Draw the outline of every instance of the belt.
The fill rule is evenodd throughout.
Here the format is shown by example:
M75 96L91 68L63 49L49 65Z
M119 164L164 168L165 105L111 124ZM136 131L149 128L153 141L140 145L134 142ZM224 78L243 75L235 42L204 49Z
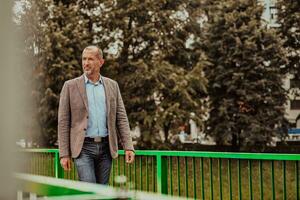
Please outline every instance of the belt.
M108 136L104 137L96 136L98 137L92 137L94 138L90 137L85 137L85 141L93 142L98 143L99 143L103 142L108 141Z

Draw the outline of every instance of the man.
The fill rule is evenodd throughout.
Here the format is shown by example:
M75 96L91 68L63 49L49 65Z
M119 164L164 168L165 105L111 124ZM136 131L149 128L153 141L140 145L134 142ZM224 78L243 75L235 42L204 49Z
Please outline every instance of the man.
M60 158L60 162L64 170L70 170L71 166L71 157L73 158L78 172L79 180L93 183L108 184L112 161L112 158L117 158L118 144L118 137L125 150L125 159L128 164L134 162L134 150L130 133L128 120L123 102L117 82L100 75L100 70L104 63L102 50L95 46L88 46L83 50L82 57L82 65L84 73L83 75L74 79L66 81L61 91L58 115L58 137Z

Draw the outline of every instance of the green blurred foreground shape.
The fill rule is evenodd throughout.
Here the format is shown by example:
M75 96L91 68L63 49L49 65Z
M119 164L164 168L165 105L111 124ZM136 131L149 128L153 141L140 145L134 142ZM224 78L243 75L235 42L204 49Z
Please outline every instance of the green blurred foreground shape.
M40 199L59 200L79 199L82 200L95 199L99 200L128 199L147 199L170 200L174 197L169 197L165 195L157 194L153 194L142 192L134 192L97 184L93 184L71 180L60 179L49 177L34 175L18 173L14 177L19 181L17 186L18 190L18 200L22 200L26 193L30 194L29 199L35 199L42 198Z
M136 150L136 161L131 165L125 164L124 151L119 151L120 155L118 159L114 160L110 180L111 186L128 190L153 192L175 196L198 199L225 199L223 200L247 199L251 200L258 199L300 199L299 184L299 166L300 154L245 153L211 152L181 151L158 151ZM76 170L73 164L71 172L64 172L59 164L59 157L57 149L29 149L24 152L27 157L24 166L23 172L38 175L48 176L66 179L77 180Z

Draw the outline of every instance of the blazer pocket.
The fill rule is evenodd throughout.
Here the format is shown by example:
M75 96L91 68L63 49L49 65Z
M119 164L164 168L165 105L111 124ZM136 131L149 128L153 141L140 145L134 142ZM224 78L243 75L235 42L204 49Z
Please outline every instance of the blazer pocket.
M77 104L73 103L75 104L71 104L71 110L78 110L85 109L85 105L80 103L75 103Z

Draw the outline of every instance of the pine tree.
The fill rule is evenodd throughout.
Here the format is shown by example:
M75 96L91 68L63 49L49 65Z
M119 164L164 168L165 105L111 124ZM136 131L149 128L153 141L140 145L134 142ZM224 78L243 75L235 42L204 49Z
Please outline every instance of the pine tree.
M263 147L275 137L283 137L285 134L285 130L286 121L284 117L284 105L286 101L286 92L283 88L283 76L280 68L285 65L285 54L282 48L282 43L274 31L266 28L261 22L262 6L258 5L256 0L227 0L215 2L209 10L209 18L207 32L204 42L204 46L211 64L206 67L206 73L209 83L208 90L210 101L210 117L209 115L207 134L213 136L216 140L218 144L226 144L241 148L256 147Z
M53 145L57 139L57 113L59 98L59 94L64 81L76 77L82 73L80 60L82 50L86 45L90 43L89 34L85 21L80 14L80 8L76 5L74 1L58 1L50 0L44 1L28 0L24 7L24 13L20 19L20 24L27 34L25 38L26 47L25 52L29 58L33 61L32 72L32 77L35 84L32 93L36 103L36 116L40 129L40 141L46 145Z
M288 62L285 68L286 72L295 75L295 78L299 80L300 78L300 2L293 0L278 0L277 4L278 16L278 23L280 24L279 31L281 35L284 40L284 46L287 51L287 56Z

